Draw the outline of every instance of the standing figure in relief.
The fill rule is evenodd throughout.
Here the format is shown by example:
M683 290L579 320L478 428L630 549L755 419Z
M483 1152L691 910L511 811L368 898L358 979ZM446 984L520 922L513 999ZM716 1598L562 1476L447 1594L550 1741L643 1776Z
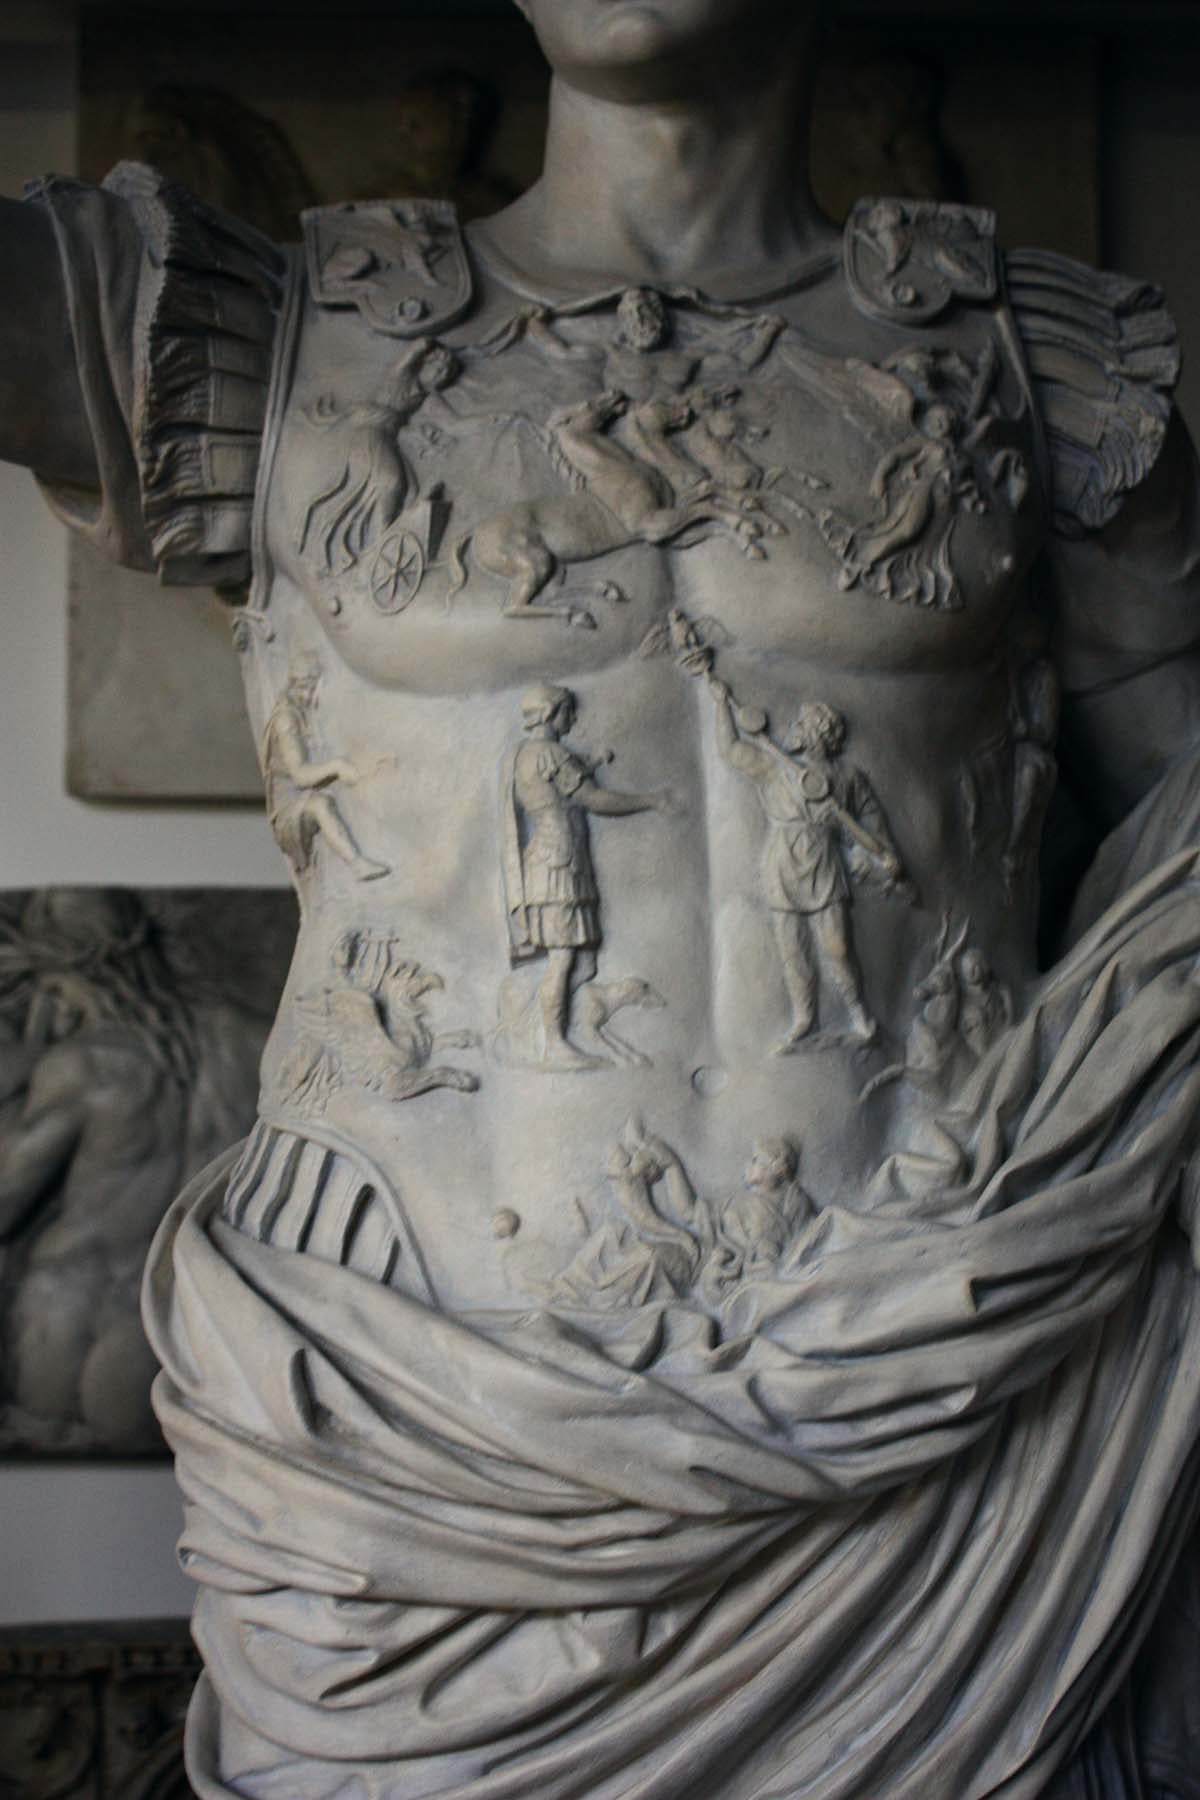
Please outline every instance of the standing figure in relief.
M592 862L589 815L615 818L671 809L675 798L666 790L639 796L601 788L594 779L595 770L562 742L575 722L575 698L568 689L542 683L525 693L521 705L524 738L506 762L503 778L504 836L504 874L511 959L516 963L543 957L547 966L536 996L541 1034L540 1064L554 1070L582 1070L602 1067L607 1059L581 1051L568 1039L573 996L578 987L594 980L601 941L600 898Z
M277 841L297 875L309 870L318 840L324 841L360 881L374 881L390 873L387 865L363 855L343 818L335 799L324 790L336 784L351 785L360 779L356 766L343 757L314 761L311 750L312 725L320 679L319 667L304 664L293 671L269 719L263 736L262 761L266 779L267 814Z
M777 1052L787 1055L814 1031L819 1019L821 982L831 985L844 1001L852 1034L867 1044L875 1039L879 1027L866 1006L851 919L853 883L870 879L892 894L906 891L903 869L872 789L862 770L841 763L847 728L841 715L818 701L802 706L780 745L771 740L762 714L738 714L728 685L713 676L708 683L717 705L717 737L722 756L733 769L753 782L771 827L763 862L764 890L792 1010L792 1023Z

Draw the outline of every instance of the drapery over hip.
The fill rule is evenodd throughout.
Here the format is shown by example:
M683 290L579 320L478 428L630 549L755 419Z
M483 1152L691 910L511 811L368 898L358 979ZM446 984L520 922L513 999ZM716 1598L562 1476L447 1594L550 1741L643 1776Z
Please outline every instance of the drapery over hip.
M283 1745L329 1795L507 1800L673 1800L700 1790L739 1800L1034 1796L1086 1730L1126 1671L1193 1519L1200 1409L1200 1305L1187 1241L1169 1217L1200 1106L1200 852L1165 861L1093 926L922 1139L884 1165L869 1191L824 1211L781 1279L746 1283L713 1319L681 1301L614 1316L527 1310L451 1315L342 1269L241 1236L218 1217L226 1168L193 1185L163 1226L147 1279L147 1322L164 1369L155 1394L188 1503L183 1560L202 1587L196 1630L210 1671L193 1720L193 1779L203 1795L293 1796ZM226 1718L264 1748L255 1773L223 1785L213 1691Z

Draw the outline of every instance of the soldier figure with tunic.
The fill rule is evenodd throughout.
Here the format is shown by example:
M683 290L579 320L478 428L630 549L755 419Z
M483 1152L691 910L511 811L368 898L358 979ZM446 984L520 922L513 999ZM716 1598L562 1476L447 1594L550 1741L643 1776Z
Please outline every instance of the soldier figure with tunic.
M592 862L589 815L617 818L673 809L674 796L667 790L639 796L602 788L594 780L596 770L562 742L575 721L575 697L568 689L544 682L526 692L520 705L525 736L506 761L502 785L504 812L504 872L511 959L515 964L544 956L547 967L536 996L541 1038L538 1059L542 1066L560 1070L583 1070L603 1066L604 1059L582 1052L568 1038L574 991L595 978L601 941L600 898Z

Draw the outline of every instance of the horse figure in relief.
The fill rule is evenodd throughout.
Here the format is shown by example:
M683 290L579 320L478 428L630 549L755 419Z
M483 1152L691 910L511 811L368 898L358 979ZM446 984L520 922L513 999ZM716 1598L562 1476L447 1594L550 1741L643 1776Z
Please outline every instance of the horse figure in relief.
M611 389L555 414L539 433L555 467L572 491L519 504L492 515L456 543L450 555L451 598L466 586L468 546L478 567L510 585L503 614L516 618L557 617L590 629L596 622L587 609L557 605L544 597L553 578L567 568L637 544L688 547L717 535L728 537L748 558L763 558L761 539L771 528L753 495L725 496L701 468L687 491L678 491L666 472L684 461L666 440L692 423L696 412L689 397L658 398L632 409L625 393ZM625 597L613 582L594 584L593 596L614 601ZM624 418L632 450L611 433L610 426Z

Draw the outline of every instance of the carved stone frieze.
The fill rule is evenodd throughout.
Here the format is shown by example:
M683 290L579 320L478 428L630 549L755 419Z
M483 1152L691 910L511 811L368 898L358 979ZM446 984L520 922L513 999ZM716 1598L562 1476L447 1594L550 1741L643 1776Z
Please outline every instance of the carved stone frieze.
M183 1720L201 1664L185 1622L0 1629L0 1793L14 1800L194 1800L183 1764Z
M156 1229L186 1179L248 1131L254 1119L257 1066L285 977L296 928L296 904L287 892L54 888L0 895L0 1454L84 1457L164 1453L148 1395L155 1367L137 1312L143 1262Z

